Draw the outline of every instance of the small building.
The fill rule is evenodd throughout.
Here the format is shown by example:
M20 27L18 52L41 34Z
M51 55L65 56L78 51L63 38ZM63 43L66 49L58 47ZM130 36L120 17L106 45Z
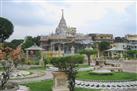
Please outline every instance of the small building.
M118 46L114 47L105 51L108 53L108 57L111 58L123 58L124 54L126 53L126 49L122 48L124 47L119 47Z
M44 51L44 49L40 47L35 44L34 45L30 47L25 49L26 51L26 57L28 60L32 60L39 61L40 60L42 55L41 54L42 51Z
M128 45L127 48L130 50L137 50L137 34L135 35L128 35L130 34L126 35L125 37L128 41Z
M137 42L137 34L132 35L128 34L129 35L125 35L125 38L130 42Z
M89 35L93 41L98 42L113 42L113 34L96 34L92 33L94 34L89 34Z

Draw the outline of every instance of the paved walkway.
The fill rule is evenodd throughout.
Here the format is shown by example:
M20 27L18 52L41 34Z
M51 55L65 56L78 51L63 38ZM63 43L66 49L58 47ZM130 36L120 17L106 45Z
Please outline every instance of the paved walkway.
M53 75L52 75L51 71L47 71L46 74L46 75L38 77L30 78L23 79L15 80L10 80L11 82L15 82L21 84L27 83L36 82L40 81L45 80L53 79Z

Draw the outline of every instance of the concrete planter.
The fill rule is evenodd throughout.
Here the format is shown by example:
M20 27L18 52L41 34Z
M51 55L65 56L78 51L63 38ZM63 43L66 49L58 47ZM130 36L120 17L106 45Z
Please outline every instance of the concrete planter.
M68 80L67 75L65 72L57 71L55 72L53 72L54 80L54 85L52 89L52 91L69 91L68 84L67 78Z

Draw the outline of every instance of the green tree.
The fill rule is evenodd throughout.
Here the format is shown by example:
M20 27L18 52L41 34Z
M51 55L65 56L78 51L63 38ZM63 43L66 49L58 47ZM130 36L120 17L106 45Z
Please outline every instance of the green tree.
M25 51L26 48L32 47L30 46L34 45L34 41L32 37L33 36L27 36L24 41L25 41L22 46L22 47Z
M39 46L40 44L40 36L35 37L29 36L27 36L24 40L24 42L22 46L23 49L30 47L35 44Z
M35 37L33 38L34 42L35 44L36 42L36 45L40 46L40 36Z
M127 53L127 57L133 59L133 58L137 58L137 50L128 50Z
M2 62L1 60L1 64L4 70L1 75L0 86L0 90L3 89L5 89L5 85L6 85L9 79L9 76L11 75L9 75L12 69L11 70L12 66L11 63L12 65L12 63L10 59L9 58L11 49L9 48L5 48L3 45L4 45L4 41L10 37L10 36L13 32L14 27L12 23L7 19L0 17L0 42L2 45L1 47L3 52L5 53L5 57L4 58Z
M13 32L14 26L13 25L9 20L2 17L0 17L0 42L3 43L4 41L4 40L8 39Z
M108 49L110 48L110 42L101 42L98 44L99 52L100 53L103 55L103 52Z
M96 54L98 52L94 49L90 48L86 48L82 50L81 49L80 54L85 54L87 56L88 60L88 65L90 65L91 57L91 55Z
M69 86L70 91L74 91L75 83L75 81L78 69L77 71L77 68L79 63L83 63L84 57L85 56L79 55L71 55L73 56L68 56L62 57L52 58L51 61L51 65L52 63L55 67L59 68L59 71L63 71L64 72L68 75L68 80L69 84L68 88Z
M16 49L18 45L19 46L22 42L23 44L23 40L21 39L15 39L10 42L6 42L5 45L6 47L10 47L11 48Z

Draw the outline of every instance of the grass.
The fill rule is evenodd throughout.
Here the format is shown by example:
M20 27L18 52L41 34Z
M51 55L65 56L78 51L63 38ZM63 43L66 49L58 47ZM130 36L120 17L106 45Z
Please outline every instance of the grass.
M46 68L44 67L32 67L28 70L46 70Z
M85 64L79 64L78 68L84 68L91 67L89 65Z
M0 67L0 71L3 71L3 69L4 68Z
M137 80L137 73L133 73L123 72L115 72L111 75L99 75L91 74L91 72L89 71L82 71L84 72L79 72L77 76L78 76L77 79L86 80Z
M36 82L25 84L27 86L32 90L30 91L52 91L53 81L51 80L45 80L47 81ZM75 91L100 91L98 90L90 89L76 88Z

